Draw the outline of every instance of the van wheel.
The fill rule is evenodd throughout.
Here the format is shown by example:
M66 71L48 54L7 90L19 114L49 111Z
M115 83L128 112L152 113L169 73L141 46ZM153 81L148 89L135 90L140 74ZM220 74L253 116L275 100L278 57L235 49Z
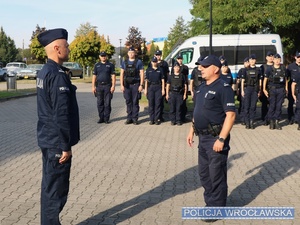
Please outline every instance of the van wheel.
M7 73L3 74L2 80L5 81L7 81L7 74L5 74Z

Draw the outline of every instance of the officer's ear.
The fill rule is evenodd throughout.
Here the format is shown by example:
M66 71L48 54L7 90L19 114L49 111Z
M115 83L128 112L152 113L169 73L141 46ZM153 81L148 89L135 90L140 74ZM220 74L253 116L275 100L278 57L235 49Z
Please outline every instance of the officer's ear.
M214 65L213 64L214 68L214 74L219 74L220 76L220 70L221 72L220 68Z

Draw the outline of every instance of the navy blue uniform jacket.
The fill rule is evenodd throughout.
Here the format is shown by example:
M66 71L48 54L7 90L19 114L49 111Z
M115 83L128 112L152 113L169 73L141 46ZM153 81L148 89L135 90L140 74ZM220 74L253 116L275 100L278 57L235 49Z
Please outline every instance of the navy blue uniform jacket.
M69 151L73 145L77 144L80 138L79 125L79 112L76 97L76 86L72 85L70 80L61 66L52 60L48 59L48 61L39 72L37 78L37 103L38 119L37 130L38 144L40 148L58 148L64 151Z

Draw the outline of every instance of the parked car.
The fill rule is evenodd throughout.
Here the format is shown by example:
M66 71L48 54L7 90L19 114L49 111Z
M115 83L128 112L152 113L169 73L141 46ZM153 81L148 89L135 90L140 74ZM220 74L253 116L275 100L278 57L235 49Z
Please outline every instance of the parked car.
M27 64L20 62L11 62L7 64L5 68L7 71L7 76L17 76L15 77L20 78L20 71L23 69L27 68Z
M22 78L28 79L32 78L36 79L37 75L37 74L42 68L44 64L32 64L28 65L26 69L24 69L20 70L19 77Z
M7 77L7 71L4 67L3 69L3 64L4 63L0 62L0 81L6 81Z
M76 77L83 78L83 69L80 65L79 63L73 62L65 62L64 61L63 66L69 69L68 74L71 80L72 77Z

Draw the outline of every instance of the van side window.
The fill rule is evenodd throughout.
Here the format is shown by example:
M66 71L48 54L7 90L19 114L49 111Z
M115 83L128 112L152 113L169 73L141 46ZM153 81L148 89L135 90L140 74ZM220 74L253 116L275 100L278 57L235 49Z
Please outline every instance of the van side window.
M191 62L193 58L194 53L194 49L193 48L189 48L187 49L183 49L175 56L175 60L179 54L183 57L183 64L187 64Z

